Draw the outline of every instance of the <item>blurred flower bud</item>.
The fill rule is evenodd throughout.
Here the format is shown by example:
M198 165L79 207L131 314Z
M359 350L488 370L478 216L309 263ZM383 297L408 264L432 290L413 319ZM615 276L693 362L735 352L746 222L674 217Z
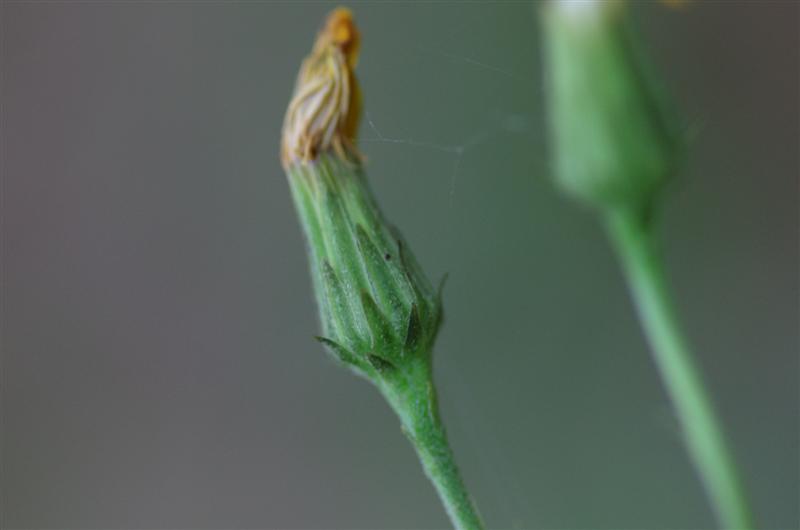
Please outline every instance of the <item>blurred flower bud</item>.
M649 202L674 168L680 148L680 141L658 88L651 77L628 18L628 8L623 0L554 0L543 7L542 14L545 43L546 80L553 156L558 185L570 194L598 206L636 206Z
M441 318L439 298L400 236L384 219L369 188L353 143L358 120L357 82L353 74L358 34L349 11L337 8L329 17L309 57L304 61L284 123L282 157L299 217L307 239L313 282L323 330L321 340L337 358L365 376L382 378L392 374L395 368L407 361L429 355Z

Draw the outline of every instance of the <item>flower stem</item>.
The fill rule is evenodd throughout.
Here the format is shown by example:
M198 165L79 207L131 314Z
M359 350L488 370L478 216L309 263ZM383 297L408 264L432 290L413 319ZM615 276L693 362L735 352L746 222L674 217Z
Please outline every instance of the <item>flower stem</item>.
M436 396L431 375L430 363L422 358L419 362L411 363L407 370L390 384L382 385L382 391L400 419L403 431L409 439L417 453L426 475L433 484L454 527L458 530L483 530L484 525L460 475L439 414Z
M608 215L607 228L624 270L636 308L662 379L680 421L688 451L722 527L731 530L745 530L753 527L752 518L735 464L701 377L680 327L667 284L661 257L648 215L626 209L617 209Z

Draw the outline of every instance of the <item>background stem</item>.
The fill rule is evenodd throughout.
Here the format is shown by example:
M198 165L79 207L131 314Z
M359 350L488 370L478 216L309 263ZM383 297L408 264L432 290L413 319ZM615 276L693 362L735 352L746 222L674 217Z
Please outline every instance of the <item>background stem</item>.
M679 419L689 454L698 472L720 522L725 529L740 530L752 528L752 519L735 465L722 433L722 429L679 325L666 280L663 265L648 218L639 211L621 209L612 212L608 217L608 232L619 256L640 319L665 386Z

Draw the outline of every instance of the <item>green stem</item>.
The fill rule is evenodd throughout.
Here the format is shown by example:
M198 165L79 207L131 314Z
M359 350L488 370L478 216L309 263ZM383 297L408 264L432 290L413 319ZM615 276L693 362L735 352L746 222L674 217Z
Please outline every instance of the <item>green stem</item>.
M400 419L403 431L414 446L426 475L433 484L454 527L458 530L483 530L484 525L461 477L439 415L437 401L431 375L430 363L424 358L410 364L402 376L387 382L382 387L382 391Z
M720 522L728 530L741 530L753 528L752 519L734 461L724 438L721 427L685 339L681 331L670 295L661 258L648 217L639 213L621 209L608 216L608 232L621 261L640 319L665 386L681 424L687 448Z

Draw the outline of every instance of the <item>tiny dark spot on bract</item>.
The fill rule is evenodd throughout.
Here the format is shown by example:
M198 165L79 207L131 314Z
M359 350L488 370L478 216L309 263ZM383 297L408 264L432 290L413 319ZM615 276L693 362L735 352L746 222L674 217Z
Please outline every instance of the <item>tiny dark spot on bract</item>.
M387 260L387 261L391 259L391 255L388 253L387 252L384 256L385 260Z

